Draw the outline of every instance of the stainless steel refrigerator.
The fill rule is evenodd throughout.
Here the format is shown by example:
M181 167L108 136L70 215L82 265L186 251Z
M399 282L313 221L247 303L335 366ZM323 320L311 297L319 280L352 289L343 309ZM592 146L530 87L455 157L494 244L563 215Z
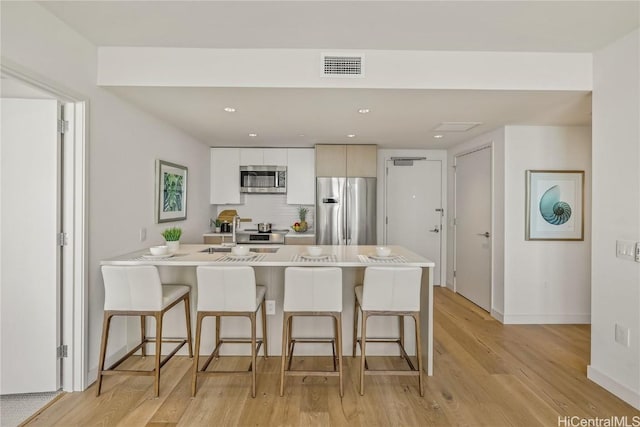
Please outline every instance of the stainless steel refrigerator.
M318 177L316 183L316 243L320 245L376 245L376 178L370 178L354 177L350 178L338 177Z

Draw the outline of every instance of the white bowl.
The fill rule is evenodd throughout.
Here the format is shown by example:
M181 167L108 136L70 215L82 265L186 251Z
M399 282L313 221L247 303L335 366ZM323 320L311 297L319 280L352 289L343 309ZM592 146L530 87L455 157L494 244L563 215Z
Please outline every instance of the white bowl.
M391 249L387 247L376 247L376 255L382 257L386 257L390 255L391 253Z
M234 246L236 247L232 247L232 254L242 256L250 254L249 253L249 247L245 246Z
M161 255L166 255L168 252L168 247L165 245L161 245L163 246L154 246L149 248L151 254L156 256Z
M318 246L309 246L307 249L308 253L312 256L317 256L321 255L322 251L322 248Z

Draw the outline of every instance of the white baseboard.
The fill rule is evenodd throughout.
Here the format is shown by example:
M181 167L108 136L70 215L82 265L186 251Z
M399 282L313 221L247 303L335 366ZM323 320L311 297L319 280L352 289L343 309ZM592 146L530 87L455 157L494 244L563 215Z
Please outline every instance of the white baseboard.
M500 322L504 324L504 314L494 309L491 309L491 316Z
M105 359L105 368L110 366L126 354L128 351L126 346L123 346L113 354ZM98 366L90 368L87 377L87 387L96 381L97 375Z
M503 323L506 324L591 324L591 318L590 314L545 314L541 315L531 314L505 314L503 317Z
M587 377L594 382L632 406L640 411L640 392L632 390L595 368L591 365L588 365L587 370Z

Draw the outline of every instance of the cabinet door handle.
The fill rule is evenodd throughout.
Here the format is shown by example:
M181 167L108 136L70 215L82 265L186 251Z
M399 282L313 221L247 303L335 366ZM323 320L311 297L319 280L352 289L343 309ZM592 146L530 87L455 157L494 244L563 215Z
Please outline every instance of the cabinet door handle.
M490 236L490 233L488 232L484 232L486 233L477 233L477 235L486 237L487 238L491 237Z

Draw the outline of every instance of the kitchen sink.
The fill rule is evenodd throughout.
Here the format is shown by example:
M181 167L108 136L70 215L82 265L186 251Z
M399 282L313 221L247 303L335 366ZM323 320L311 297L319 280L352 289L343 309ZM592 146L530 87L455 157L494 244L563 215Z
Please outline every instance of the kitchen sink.
M279 247L254 247L250 248L250 252L261 253L276 253L279 249ZM200 251L200 252L211 253L219 253L217 252L226 253L230 253L232 248L230 247L210 247Z

